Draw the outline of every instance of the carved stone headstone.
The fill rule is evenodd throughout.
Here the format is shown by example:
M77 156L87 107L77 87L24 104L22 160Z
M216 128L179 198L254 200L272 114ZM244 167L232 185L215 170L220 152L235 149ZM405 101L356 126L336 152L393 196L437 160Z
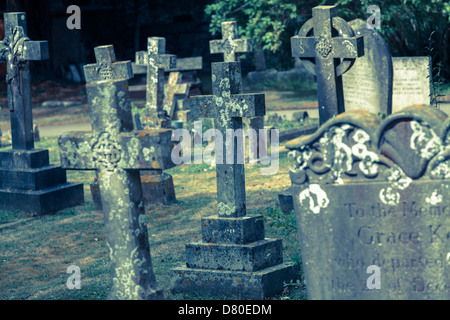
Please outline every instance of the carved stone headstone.
M393 73L392 58L388 46L376 29L371 29L367 27L367 22L358 18L348 23L357 36L364 36L364 55L355 61L353 67L342 76L344 92L345 111L358 110L366 110L372 113L388 115L392 114L392 101Z
M210 41L210 54L223 54L224 62L235 62L239 61L239 54L249 53L253 51L253 47L252 40L247 38L239 39L238 36L238 32L237 23L234 21L228 21L221 24L223 39ZM250 120L249 127L255 131L256 135L251 135L249 141L250 146L256 145L256 148L250 148L249 161L251 163L256 163L260 155L266 156L267 152L266 147L267 143L264 135L260 135L260 130L264 129L264 117L256 117L251 119ZM262 143L258 142L262 141Z
M34 139L31 98L29 61L38 61L48 59L48 41L31 41L27 36L26 16L24 12L4 13L5 25L5 37L0 46L0 62L6 62L7 68L7 74L6 78L11 125L12 150L0 152L0 209L14 211L19 210L39 215L57 211L84 203L83 184L67 183L66 172L60 167L49 164L49 150L38 150L34 148Z
M403 108L415 105L430 105L431 101L430 93L432 92L431 81L432 81L431 72L431 57L393 57L393 64L394 75L393 88L393 112L397 112L403 109Z
M98 170L99 183L106 230L106 238L111 261L112 287L108 298L130 300L163 298L162 292L159 288L153 272L141 184L140 170L166 169L173 166L170 156L171 152L171 131L166 129L139 131L133 130L132 114L127 81L119 80L104 80L86 84L93 132L73 132L64 134L59 138L60 158L64 168L74 170Z
M302 27L297 35L291 38L292 57L300 58L306 69L317 77L317 83L320 125L324 123L329 119L336 115L345 111L344 106L344 94L342 84L342 75L350 69L357 58L364 55L364 44L362 36L354 36L354 33L350 26L341 18L336 16L337 11L335 6L318 6L312 9L313 13L313 18L307 21ZM340 36L333 36L336 32Z
M241 144L230 143L225 138L229 132L235 133L242 128L242 117L264 116L265 110L264 94L241 94L241 71L239 62L212 63L212 96L196 96L191 98L191 115L194 120L202 118L213 118L215 129L219 131L223 138L220 143L216 136L216 168L218 208L216 216L202 219L202 242L186 244L186 267L175 268L172 272L173 276L172 292L195 292L201 295L221 294L228 295L232 294L243 298L262 299L280 293L283 289L283 281L288 283L298 277L298 265L283 263L282 244L281 240L265 239L262 216L246 216L245 175L243 159L239 160L244 151Z
M142 51L136 52L136 65L145 65L147 69L147 86L145 112L142 113L140 121L143 127L138 129L153 127L156 128L166 128L170 127L170 121L164 113L163 105L164 99L164 70L176 67L176 56L174 55L165 54L166 43L165 38L157 37L148 37L147 51Z
M418 299L429 300L450 298L450 267L449 263L450 231L450 118L438 109L427 107L411 107L395 113L383 120L377 115L364 111L346 112L327 122L315 134L290 142L287 146L295 163L290 172L306 284L309 299Z
M176 66L177 56L165 53L166 43L165 38L157 37L149 37L148 42L147 51L142 51L136 52L136 65L145 65L147 69L147 88L146 103L144 111L140 114L139 118L135 123L140 126L135 129L144 130L154 128L171 128L171 120L169 115L164 109L164 94L165 76L164 78L165 69L170 69ZM172 175L167 174L163 174L162 170L148 172L142 172L143 190L145 199L154 204L170 205L176 202L175 189Z
M171 120L174 120L178 105L178 100L187 98L189 94L189 90L190 86L189 83L181 83L182 79L182 74L179 72L171 72L169 76L168 82L165 88L165 93L163 109L167 112Z

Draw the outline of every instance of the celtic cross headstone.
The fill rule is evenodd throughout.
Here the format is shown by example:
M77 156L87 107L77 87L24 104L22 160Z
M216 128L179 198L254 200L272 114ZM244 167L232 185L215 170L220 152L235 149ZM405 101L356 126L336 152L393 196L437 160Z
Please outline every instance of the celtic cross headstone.
M336 6L318 6L312 9L313 17L304 24L297 35L291 38L292 57L300 58L306 69L317 77L317 86L320 124L322 124L336 115L345 111L342 81L342 75L351 68L355 60L364 55L364 44L362 35L355 37L352 28L341 18L336 15Z

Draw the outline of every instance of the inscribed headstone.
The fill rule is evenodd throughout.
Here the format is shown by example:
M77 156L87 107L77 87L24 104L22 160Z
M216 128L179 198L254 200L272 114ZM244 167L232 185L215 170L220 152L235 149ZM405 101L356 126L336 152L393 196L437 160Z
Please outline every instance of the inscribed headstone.
M450 266L449 261L450 233L450 119L446 114L435 108L417 106L405 109L382 120L379 116L365 111L354 111L341 114L323 126L314 134L286 145L295 164L290 170L297 222L307 289L309 299L376 299L429 300L450 298Z
M366 110L372 113L388 115L392 114L392 98L393 76L392 58L388 46L376 29L371 29L367 27L367 22L360 19L357 19L349 22L356 35L364 37L364 55L356 60L352 68L342 76L344 92L345 111L358 110Z
M430 95L432 91L431 86L431 58L427 56L425 57L393 57L393 68L394 72L393 91L392 104L393 102L393 112L397 112L408 106L419 105L430 105L431 101L431 97Z

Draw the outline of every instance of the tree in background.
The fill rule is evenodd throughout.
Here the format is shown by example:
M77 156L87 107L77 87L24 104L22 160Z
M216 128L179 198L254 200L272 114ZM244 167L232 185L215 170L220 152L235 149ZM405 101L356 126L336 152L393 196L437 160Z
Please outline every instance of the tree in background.
M292 65L292 59L290 55L290 37L294 36L303 23L312 16L312 7L320 5L337 5L338 15L348 21L358 18L367 19L372 15L366 9L371 5L377 5L381 11L381 27L380 32L388 44L393 56L410 56L431 55L435 73L440 71L442 76L450 81L450 2L445 0L312 0L217 0L206 6L205 12L210 19L210 32L214 35L220 34L221 28L221 22L234 20L238 23L240 36L252 38L256 49L256 68L260 70L265 68L265 57L278 57L275 66L287 67L286 63ZM430 37L433 32L433 39L432 48L430 48Z
M221 35L221 23L227 21L236 21L238 25L238 32L241 37L247 37L252 39L255 50L255 62L257 70L266 70L266 60L265 53L270 53L274 54L279 53L288 45L283 37L284 33L289 22L294 21L297 17L297 6L295 2L300 1L274 0L217 0L205 7L205 13L211 20L209 29L213 36Z
M336 3L338 5L339 15L348 20L371 16L367 12L367 8L371 5L376 5L380 8L381 14L381 28L379 31L383 36L388 45L393 56L422 56L430 55L432 59L434 75L438 72L449 81L450 79L450 2L447 0L372 0L341 0ZM430 39L433 41L430 45Z

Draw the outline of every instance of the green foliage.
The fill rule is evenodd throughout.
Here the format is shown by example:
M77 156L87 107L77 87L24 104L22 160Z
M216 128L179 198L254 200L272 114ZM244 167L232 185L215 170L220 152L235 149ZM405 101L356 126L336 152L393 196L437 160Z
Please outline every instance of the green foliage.
M441 91L445 80L442 74L443 65L441 61L438 61L435 67L430 67L432 68L430 71L431 76L432 92L430 93L431 103L438 107L439 105L439 98L444 96ZM429 40L429 46L425 48L428 50L430 56L432 56L433 51L436 44L434 37L435 31L432 31L428 40ZM428 75L427 78L431 78Z
M297 17L296 5L284 0L269 0L265 1L255 0L220 0L206 6L205 13L211 17L210 27L210 31L213 35L220 34L221 30L221 23L226 21L235 20L238 24L238 31L240 36L252 38L255 44L261 46L263 50L274 52L280 51L281 45L280 37L285 30L287 22Z
M446 0L420 1L422 0L341 0L334 3L338 5L339 16L348 21L357 18L366 19L371 15L365 11L371 5L376 5L380 8L381 20L381 28L379 31L387 43L393 56L419 56L430 55L432 59L434 68L433 75L440 73L439 77L445 77L448 81L450 78L450 45L448 40L450 37L450 3ZM433 34L433 51L429 50L430 34Z
M294 211L289 214L284 214L279 207L274 208L272 207L267 207L265 213L263 213L264 219L268 226L273 228L282 230L285 239L286 238L293 234L297 232L296 220Z

